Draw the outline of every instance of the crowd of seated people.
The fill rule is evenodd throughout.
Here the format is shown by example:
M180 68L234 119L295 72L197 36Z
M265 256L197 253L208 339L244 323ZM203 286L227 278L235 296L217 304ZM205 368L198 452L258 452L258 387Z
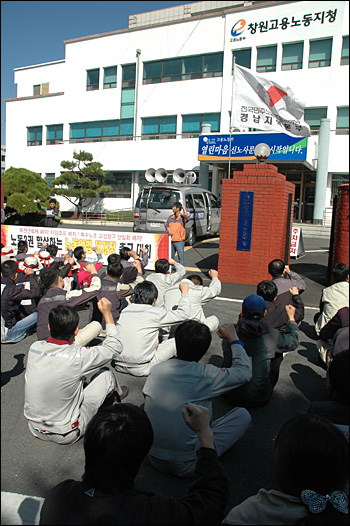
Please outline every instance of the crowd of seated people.
M185 276L184 266L163 258L155 263L155 272L144 277L148 258L144 249L140 258L131 250L123 248L120 254L110 254L104 273L100 272L101 256L93 263L87 262L84 247L79 247L58 258L55 245L28 256L28 247L22 244L12 254L9 247L2 247L2 343L18 343L31 331L36 331L37 339L29 349L26 367L24 412L30 432L38 439L59 444L72 444L84 438L85 471L81 482L68 480L53 488L46 499L41 512L40 524L279 524L344 524L348 517L347 485L349 384L348 371L349 345L342 336L349 323L345 305L331 313L320 330L320 337L334 341L328 374L329 402L314 402L306 415L296 415L281 425L273 444L270 485L224 514L229 492L228 479L217 459L243 437L252 424L250 409L266 405L271 398L285 353L295 351L299 344L299 326L304 316L304 304L300 295L307 288L301 277L277 260L270 262L269 271L274 279L257 284L257 293L244 298L239 319L222 325L216 316L206 317L203 307L222 292L217 270L209 270L210 284L206 288L200 275ZM135 490L134 479L146 455L156 470L179 477L194 479L185 498L177 500ZM144 377L144 409L121 402L128 394L128 388L120 384L120 373ZM220 367L204 362L215 331L222 340L223 358ZM232 407L223 417L213 419L212 399L220 394ZM89 322L81 328L78 309L89 307Z

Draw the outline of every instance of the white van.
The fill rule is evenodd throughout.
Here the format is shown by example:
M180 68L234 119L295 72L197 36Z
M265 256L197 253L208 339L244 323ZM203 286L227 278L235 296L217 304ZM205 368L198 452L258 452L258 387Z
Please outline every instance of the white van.
M144 187L137 200L134 210L134 223L133 230L143 232L164 233L167 220L172 213L172 208L175 202L180 202L190 214L190 219L186 226L186 245L193 245L197 237L212 233L218 235L220 228L221 206L215 195L208 190L192 184L170 184L154 183Z

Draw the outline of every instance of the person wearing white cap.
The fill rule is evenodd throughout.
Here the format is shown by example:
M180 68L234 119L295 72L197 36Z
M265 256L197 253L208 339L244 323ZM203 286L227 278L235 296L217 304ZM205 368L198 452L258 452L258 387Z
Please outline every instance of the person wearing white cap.
M27 275L25 271L28 268L32 269L37 280L43 267L37 257L33 256L28 256L25 260L18 263L18 275L16 281L16 285L23 285L24 289L29 290L31 289L31 281ZM26 317L33 313L36 312L39 299L39 297L34 298L30 298L22 300L19 309Z

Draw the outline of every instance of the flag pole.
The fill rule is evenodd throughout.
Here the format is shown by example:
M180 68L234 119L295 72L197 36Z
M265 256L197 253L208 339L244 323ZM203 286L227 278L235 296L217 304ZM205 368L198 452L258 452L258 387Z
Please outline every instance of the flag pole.
M231 171L230 173L231 165L231 146L232 126L233 105L234 81L235 73L235 63L236 59L234 54L233 59L233 68L232 79L231 100L231 105L230 122L230 126L229 133L230 131L229 144L229 156L228 175L229 180L231 177Z

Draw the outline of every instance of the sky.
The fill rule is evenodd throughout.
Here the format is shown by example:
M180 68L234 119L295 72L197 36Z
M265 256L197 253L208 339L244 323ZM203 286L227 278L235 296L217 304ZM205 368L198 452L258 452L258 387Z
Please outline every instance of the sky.
M14 68L65 59L65 49L64 40L122 29L127 29L129 24L129 15L146 12L195 2L177 1L105 1L101 0L93 1L8 1L1 1L1 145L5 145L5 118L6 104L3 99L16 98L16 86L14 82Z

